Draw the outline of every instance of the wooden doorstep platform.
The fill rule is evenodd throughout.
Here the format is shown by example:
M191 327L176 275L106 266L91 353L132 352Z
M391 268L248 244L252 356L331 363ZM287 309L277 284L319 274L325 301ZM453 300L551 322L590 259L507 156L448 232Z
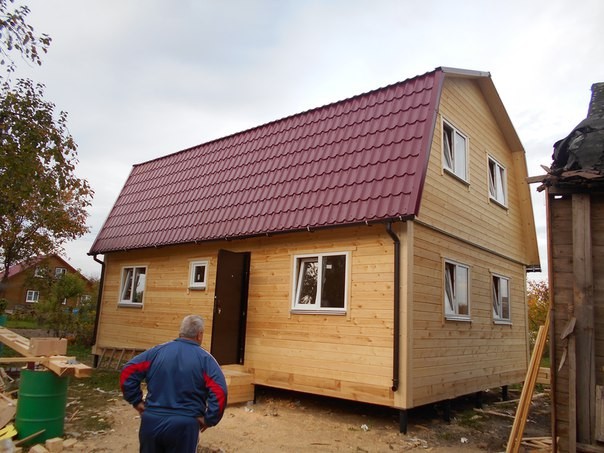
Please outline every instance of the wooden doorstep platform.
M221 367L226 379L228 391L228 404L235 404L254 400L254 393L253 374L249 372L241 365L226 365Z

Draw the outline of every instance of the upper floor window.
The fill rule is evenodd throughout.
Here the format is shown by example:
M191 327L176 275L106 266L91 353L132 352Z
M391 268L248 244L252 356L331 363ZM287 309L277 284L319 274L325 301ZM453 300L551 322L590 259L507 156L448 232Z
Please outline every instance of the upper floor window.
M343 312L346 308L348 272L348 253L328 253L295 257L293 292L294 296L293 309L298 310Z
M492 275L493 308L493 314L495 321L503 321L507 322L511 321L510 308L510 286L508 278L496 275Z
M34 271L34 276L37 277L43 277L45 276L45 272L44 268L40 267L36 267Z
M443 161L444 168L465 181L467 180L467 138L449 123L443 122Z
M122 275L120 295L120 303L125 304L133 304L142 305L143 301L146 278L146 267L133 266L131 267L124 267L122 271Z
M26 298L26 302L29 303L37 303L39 299L39 291L35 290L27 290Z
M59 277L66 274L66 268L61 267L57 267L56 269L55 267L55 277Z
M445 261L444 290L445 318L450 319L454 319L463 320L470 319L469 300L469 290L470 276L469 267L465 265L450 261Z
M488 160L489 188L489 194L491 199L502 205L506 206L506 172L505 168L492 158L490 156Z
M204 289L207 287L206 286L208 263L207 261L195 261L190 263L190 273L189 288Z

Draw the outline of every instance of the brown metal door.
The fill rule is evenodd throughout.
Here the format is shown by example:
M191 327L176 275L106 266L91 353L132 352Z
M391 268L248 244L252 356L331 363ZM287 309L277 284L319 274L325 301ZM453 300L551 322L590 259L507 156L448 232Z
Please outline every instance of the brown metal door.
M219 249L215 290L211 348L211 352L220 365L233 364L242 364L244 355L248 284L250 256L249 252L238 253Z

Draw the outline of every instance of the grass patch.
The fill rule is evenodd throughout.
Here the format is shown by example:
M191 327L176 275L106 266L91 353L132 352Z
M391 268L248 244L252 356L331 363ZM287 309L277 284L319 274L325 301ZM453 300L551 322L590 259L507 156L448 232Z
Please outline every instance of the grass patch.
M40 329L42 328L35 319L15 319L10 316L7 320L5 327L9 329Z

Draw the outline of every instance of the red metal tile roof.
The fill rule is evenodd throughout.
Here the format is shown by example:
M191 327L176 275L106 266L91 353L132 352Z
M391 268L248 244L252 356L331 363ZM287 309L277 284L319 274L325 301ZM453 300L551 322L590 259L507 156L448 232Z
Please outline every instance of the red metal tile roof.
M438 70L364 94L269 123L255 128L134 166L124 187L90 251L94 254L120 250L293 231L388 220L417 214L427 163L444 71Z

